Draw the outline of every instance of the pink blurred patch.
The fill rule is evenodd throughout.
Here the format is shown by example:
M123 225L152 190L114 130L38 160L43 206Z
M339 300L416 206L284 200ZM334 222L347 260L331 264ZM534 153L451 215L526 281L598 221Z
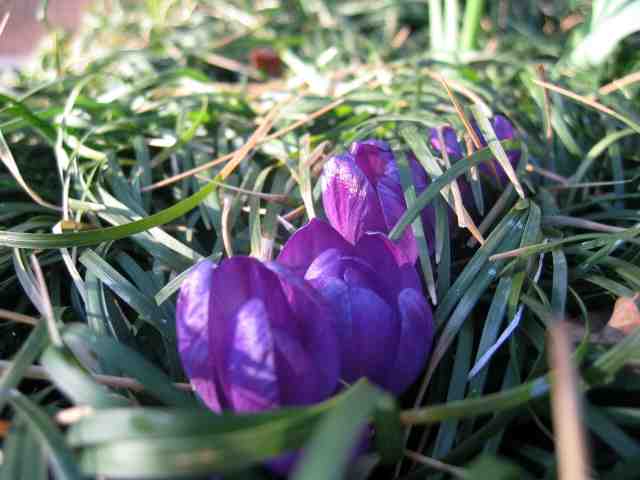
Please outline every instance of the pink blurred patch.
M0 2L0 21L9 13L9 18L4 30L0 36L0 69L4 66L18 66L26 61L35 50L47 32L46 26L37 18L37 12L42 0L8 0ZM84 12L92 0L49 0L47 14L47 18L52 27L73 31L79 27Z

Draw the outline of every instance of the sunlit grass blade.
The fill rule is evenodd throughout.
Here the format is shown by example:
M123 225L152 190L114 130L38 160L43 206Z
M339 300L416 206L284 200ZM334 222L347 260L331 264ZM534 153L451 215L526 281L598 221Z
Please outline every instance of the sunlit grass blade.
M91 231L57 234L19 233L7 231L0 231L0 246L6 246L18 248L36 248L40 249L77 247L94 245L104 242L122 239L172 221L193 209L210 194L216 189L215 184L210 183L191 196L162 211L139 220L115 227L99 228Z
M19 413L38 440L47 452L56 477L62 480L81 480L82 478L73 454L67 447L62 434L45 411L19 392L12 390L9 394L9 401L14 409Z

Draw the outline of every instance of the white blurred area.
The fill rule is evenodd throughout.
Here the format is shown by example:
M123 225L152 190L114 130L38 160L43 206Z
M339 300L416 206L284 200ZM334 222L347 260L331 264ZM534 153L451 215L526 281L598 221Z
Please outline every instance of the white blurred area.
M7 19L4 29L0 35L0 70L4 67L17 67L28 61L31 55L36 49L47 33L47 28L62 29L72 32L77 29L82 19L83 12L92 0L49 0L46 18L48 27L39 16L39 12L43 4L42 0L0 0L0 26L5 18Z

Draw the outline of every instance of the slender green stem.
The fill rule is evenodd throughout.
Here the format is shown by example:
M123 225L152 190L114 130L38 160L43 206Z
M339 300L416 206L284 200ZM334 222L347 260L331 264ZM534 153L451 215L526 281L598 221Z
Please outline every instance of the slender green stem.
M429 25L430 47L432 51L441 51L444 46L444 31L442 9L442 0L429 0Z
M464 51L474 50L477 45L477 37L481 19L484 8L484 0L469 0L466 2L462 29L461 48Z
M446 419L470 417L515 408L536 399L542 398L548 395L550 388L550 383L546 377L541 377L512 389L478 398L449 402L443 405L407 410L401 413L402 424L409 425L436 423Z

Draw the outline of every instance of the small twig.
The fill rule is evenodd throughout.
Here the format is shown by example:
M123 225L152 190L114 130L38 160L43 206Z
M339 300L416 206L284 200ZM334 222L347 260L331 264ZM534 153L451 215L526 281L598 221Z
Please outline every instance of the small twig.
M601 87L597 92L601 95L607 95L615 91L623 88L633 83L640 81L640 71L636 71L613 81Z
M440 461L434 458L425 456L417 452L409 450L405 450L404 455L417 463L425 465L437 470L447 473L455 477L463 479L468 479L469 477L466 471L462 468L451 465Z
M18 323L26 324L34 326L39 323L38 319L25 315L0 308L0 318Z
M589 466L585 432L582 420L580 400L578 394L577 375L571 361L571 351L567 327L564 322L557 322L550 331L551 345L549 360L552 368L551 373L552 377L551 392L552 415L558 464L558 479L563 480L579 480L589 478Z
M109 375L95 374L89 373L96 382L108 386L116 388L124 388L139 392L145 390L145 386L133 378L127 377L121 377ZM33 365L26 369L24 377L32 379L50 381L51 378L48 372L41 366ZM13 366L13 362L4 360L0 360L0 372L4 371ZM192 391L191 385L187 383L173 383L173 386L181 390Z
M609 233L619 233L625 231L627 229L584 219L560 215L553 215L551 216L546 216L542 218L542 223L545 225L574 227L587 230Z
M240 150L235 151L220 157L209 162L176 175L151 185L149 185L141 189L142 192L150 191L167 186L223 163L233 158ZM289 126L284 128L264 137L261 141L257 142L257 146L274 139L281 137L303 125L312 121L340 105L344 102L344 98L332 102L302 119Z

